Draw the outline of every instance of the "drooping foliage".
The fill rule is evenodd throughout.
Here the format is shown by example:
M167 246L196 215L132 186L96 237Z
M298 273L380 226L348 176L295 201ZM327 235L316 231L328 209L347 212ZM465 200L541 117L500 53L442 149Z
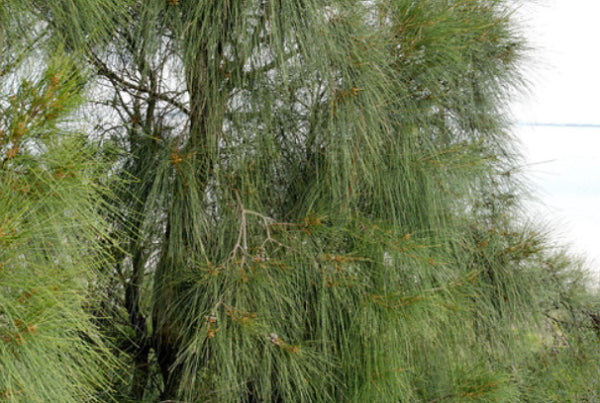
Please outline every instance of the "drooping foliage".
M74 365L91 364L68 386L106 382L118 401L169 400L229 402L288 401L513 401L555 398L552 391L592 397L598 387L585 391L561 384L560 371L573 365L565 351L570 348L593 357L594 308L578 301L585 292L574 263L552 252L552 245L534 224L524 224L518 205L525 192L516 172L519 162L505 112L509 93L522 87L519 65L524 47L507 2L487 0L365 1L323 0L93 1L24 2L22 18L37 22L47 55L60 48L84 68L64 67L77 91L86 91L88 105L71 114L86 121L87 139L75 147L61 125L44 137L62 152L41 143L30 124L31 152L22 157L43 171L53 172L49 157L70 168L74 188L56 185L70 197L48 210L56 191L53 186L40 206L29 196L5 214L20 227L29 222L42 232L34 238L48 247L26 245L68 273L69 307L78 316L62 328L83 354L67 358ZM5 154L10 168L14 146L19 142L19 118L7 114ZM2 299L4 328L33 334L15 323L14 302ZM43 82L18 86L27 99L54 87L52 73ZM109 342L115 360L126 362L125 369L102 370L104 342ZM21 114L34 120L38 114L26 99ZM49 226L34 214L42 212L63 226ZM597 366L588 360L577 374L589 374ZM100 184L110 184L113 196L98 193ZM96 215L100 213L112 232L108 237ZM16 252L14 260L29 261L30 252ZM6 111L16 110L7 95ZM106 395L89 393L88 398L104 399ZM31 273L30 262L19 273ZM93 143L100 152L89 154ZM65 157L74 155L81 166ZM15 292L31 292L19 285Z

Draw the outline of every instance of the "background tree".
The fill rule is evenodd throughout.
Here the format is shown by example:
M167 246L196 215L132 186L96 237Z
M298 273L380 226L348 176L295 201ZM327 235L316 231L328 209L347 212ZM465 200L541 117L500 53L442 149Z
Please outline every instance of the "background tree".
M518 205L524 191L517 174L518 161L504 108L509 93L522 85L518 67L524 47L507 2L484 0L423 1L387 0L364 2L303 0L299 1L61 1L20 3L40 26L47 50L62 49L95 73L86 82L90 104L85 111L89 141L99 141L101 149L120 152L101 180L110 184L119 201L97 196L93 213L102 212L112 235L90 244L110 254L111 260L95 260L101 272L88 285L94 297L83 314L93 314L104 338L114 342L113 355L126 363L125 370L103 371L118 400L253 401L353 401L532 400L557 393L593 397L597 386L585 391L561 382L559 373L574 366L564 349L577 349L576 357L594 356L594 308L579 301L586 293L574 262L555 253L536 227L523 224ZM582 377L596 369L593 359L572 372ZM82 91L84 72L71 66L69 70ZM95 229L96 221L77 221ZM550 373L558 382L546 382Z

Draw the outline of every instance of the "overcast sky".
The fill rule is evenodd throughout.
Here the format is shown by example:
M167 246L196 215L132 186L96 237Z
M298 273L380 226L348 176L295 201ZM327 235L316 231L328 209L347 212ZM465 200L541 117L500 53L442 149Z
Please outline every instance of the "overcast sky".
M531 42L533 51L527 74L532 92L528 97L513 104L516 121L540 124L535 126L520 125L516 127L517 134L524 145L524 150L528 163L532 164L529 169L530 176L538 187L538 196L547 205L544 209L538 208L535 213L550 221L559 232L557 236L563 242L572 243L574 251L585 253L593 261L589 265L600 275L600 148L600 59L597 43L600 38L600 1L590 0L538 0L525 5L520 11L524 21L524 32ZM583 128L576 125L591 125Z

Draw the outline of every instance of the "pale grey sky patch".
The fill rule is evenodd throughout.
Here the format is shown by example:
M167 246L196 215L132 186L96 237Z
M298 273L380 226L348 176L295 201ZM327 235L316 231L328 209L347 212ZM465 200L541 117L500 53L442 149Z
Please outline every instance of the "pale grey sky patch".
M596 50L600 31L600 2L587 0L541 0L522 6L520 16L525 22L524 33L531 42L534 53L530 59L531 67L527 69L527 78L532 86L530 96L513 104L513 112L516 120L515 131L524 146L530 175L538 188L540 198L547 207L537 207L533 215L543 212L541 216L554 224L562 241L570 243L575 253L585 253L592 261L589 267L600 274L600 57Z

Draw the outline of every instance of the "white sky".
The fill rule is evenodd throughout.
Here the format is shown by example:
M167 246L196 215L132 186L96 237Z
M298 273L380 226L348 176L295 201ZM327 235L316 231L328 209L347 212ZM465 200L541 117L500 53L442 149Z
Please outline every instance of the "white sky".
M527 76L531 84L532 92L528 98L514 104L513 112L517 121L524 122L563 124L567 123L600 125L600 59L597 43L600 38L600 0L538 0L522 7L520 14L525 21L524 33L534 47ZM559 231L560 241L572 244L574 251L584 253L592 260L590 267L600 275L600 160L600 127L585 128L575 127L517 126L516 133L524 145L527 161L531 164L529 172L539 190L538 195L547 207L537 209L535 213L550 221Z

